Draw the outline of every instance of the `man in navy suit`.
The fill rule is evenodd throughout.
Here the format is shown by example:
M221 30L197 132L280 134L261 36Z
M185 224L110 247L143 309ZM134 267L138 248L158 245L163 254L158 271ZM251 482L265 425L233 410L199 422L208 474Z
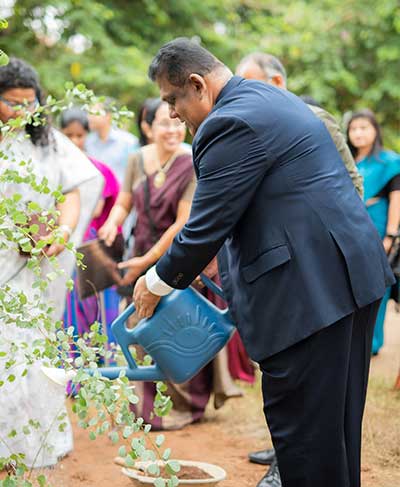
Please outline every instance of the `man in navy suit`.
M164 256L136 284L133 297L140 317L151 316L161 296L188 286L217 254L224 292L242 338L251 357L260 364L263 376L264 410L276 451L283 487L360 487L361 426L368 376L372 333L379 302L393 279L380 239L324 125L299 98L290 93L262 83L237 77L209 52L194 42L180 38L162 46L149 68L150 78L158 83L162 98L170 104L170 116L184 121L194 136L193 155L198 182L189 220ZM262 485L274 487L274 478Z

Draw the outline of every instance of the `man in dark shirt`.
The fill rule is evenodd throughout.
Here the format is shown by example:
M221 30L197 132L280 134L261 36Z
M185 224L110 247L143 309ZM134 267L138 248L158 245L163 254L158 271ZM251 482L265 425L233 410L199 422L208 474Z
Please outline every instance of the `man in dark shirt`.
M177 39L162 47L149 68L150 78L158 83L162 98L170 104L170 116L185 122L193 135L193 160L198 181L189 220L164 256L135 284L134 299L139 317L150 317L163 294L187 287L217 254L223 288L233 317L250 356L259 363L263 376L264 411L270 428L284 487L360 487L361 428L368 376L372 334L378 306L387 286L394 281L379 237L359 197L325 126L300 99L288 92L262 83L233 76L229 69L204 48L186 39ZM272 479L263 485L274 487Z

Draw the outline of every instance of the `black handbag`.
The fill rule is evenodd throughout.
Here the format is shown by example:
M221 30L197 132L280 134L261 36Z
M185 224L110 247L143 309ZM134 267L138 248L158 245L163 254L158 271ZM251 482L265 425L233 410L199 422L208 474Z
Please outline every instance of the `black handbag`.
M78 289L79 298L84 299L95 294L100 291L119 283L120 275L117 264L122 261L124 250L124 239L122 234L118 234L110 247L106 246L103 241L98 239L90 240L82 244L76 251L83 254L83 262L85 269L78 267L77 273Z
M392 246L389 251L388 256L388 260L396 279L396 283L392 286L390 298L394 300L398 304L400 304L400 233L393 238Z

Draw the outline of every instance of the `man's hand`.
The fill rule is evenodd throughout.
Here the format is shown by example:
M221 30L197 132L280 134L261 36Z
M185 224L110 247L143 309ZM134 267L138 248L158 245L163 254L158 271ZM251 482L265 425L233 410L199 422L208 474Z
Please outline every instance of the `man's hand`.
M136 310L137 315L140 319L147 318L152 316L156 307L160 301L161 297L154 294L149 291L146 284L145 276L141 276L137 281L134 290L133 295L133 299Z

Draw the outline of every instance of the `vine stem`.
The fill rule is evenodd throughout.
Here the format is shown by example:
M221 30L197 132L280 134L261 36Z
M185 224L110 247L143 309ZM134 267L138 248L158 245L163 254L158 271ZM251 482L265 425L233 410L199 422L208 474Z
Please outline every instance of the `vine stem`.
M65 407L64 402L63 404L58 411L55 416L46 432L41 444L35 456L31 467L30 468L28 476L28 481L31 478L33 470L35 467L35 465L40 453L44 447L46 443L46 441L50 433L50 432L54 425L58 417L61 412Z

